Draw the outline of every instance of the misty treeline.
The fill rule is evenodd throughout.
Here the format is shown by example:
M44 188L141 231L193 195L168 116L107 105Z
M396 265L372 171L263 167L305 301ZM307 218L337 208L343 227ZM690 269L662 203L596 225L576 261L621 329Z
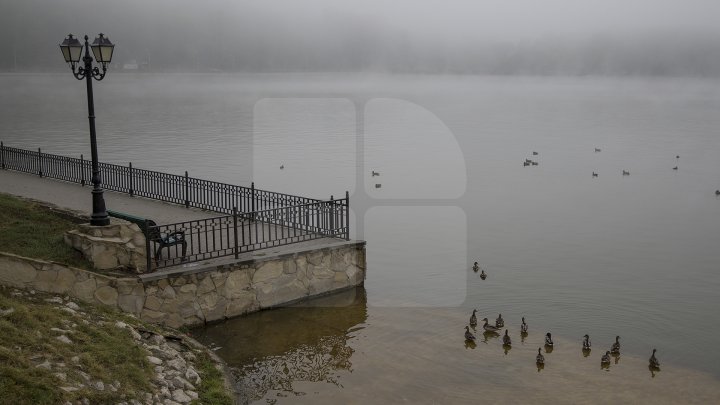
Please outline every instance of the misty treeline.
M119 70L124 64L134 62L152 72L276 72L299 71L377 71L382 72L515 75L637 75L720 76L720 36L716 33L661 32L632 35L614 35L612 31L578 38L544 36L519 39L444 37L441 27L428 26L423 36L358 14L329 11L319 17L307 18L286 12L280 8L260 7L257 2L242 1L132 0L117 1L71 0L1 0L0 27L4 40L0 42L0 71L57 71L65 68L58 45L68 33L93 36L104 31L116 45L114 68Z

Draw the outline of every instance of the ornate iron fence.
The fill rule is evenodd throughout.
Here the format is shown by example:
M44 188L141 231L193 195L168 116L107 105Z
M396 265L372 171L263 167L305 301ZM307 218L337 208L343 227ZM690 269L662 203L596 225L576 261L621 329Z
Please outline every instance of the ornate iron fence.
M147 241L148 269L158 268L234 255L236 259L242 253L322 238L331 237L349 240L349 198L346 192L345 199L334 199L306 204L280 207L258 211L240 213L236 210L232 215L154 226L146 225L147 235L158 234L161 238L176 237L180 234L185 243L177 243L163 248L159 242L153 242L151 247L151 237Z
M136 168L130 163L126 166L99 162L103 188L117 192L204 209L232 215L234 206L241 212L259 211L293 205L300 205L318 202L322 200L256 189L253 182L250 187L240 186L189 177L187 170L183 176ZM92 175L91 162L82 155L78 158L69 157L28 150L5 146L0 141L0 164L3 169L24 172L84 185L90 181Z

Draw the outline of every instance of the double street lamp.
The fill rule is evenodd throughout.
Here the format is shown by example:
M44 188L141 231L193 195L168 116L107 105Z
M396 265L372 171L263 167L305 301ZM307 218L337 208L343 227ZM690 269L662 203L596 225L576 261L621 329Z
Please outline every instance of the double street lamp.
M100 33L93 43L89 46L87 34L84 38L85 53L81 64L79 63L82 54L83 46L78 39L71 34L59 45L65 60L70 66L75 78L79 80L86 79L91 145L92 167L92 181L93 185L92 196L92 202L93 210L90 223L93 226L100 226L109 225L110 221L107 213L101 185L100 173L98 165L98 160L92 82L92 78L99 81L104 78L107 71L107 66L111 62L114 46L104 34ZM90 54L91 49L97 63L101 64L102 72L98 66L92 67L93 59Z

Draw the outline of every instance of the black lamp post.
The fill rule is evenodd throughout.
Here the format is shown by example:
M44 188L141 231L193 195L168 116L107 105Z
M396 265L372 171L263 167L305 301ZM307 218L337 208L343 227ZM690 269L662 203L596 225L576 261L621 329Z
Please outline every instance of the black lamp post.
M111 62L114 46L101 32L90 46L88 42L88 36L85 34L85 54L82 60L83 64L79 64L83 46L71 33L60 45L61 50L65 60L70 66L75 78L79 80L86 79L91 143L92 169L92 181L93 185L92 196L93 210L90 225L95 226L109 225L110 221L107 213L101 185L100 173L98 165L98 158L96 137L92 79L100 81L106 76L107 65ZM90 55L90 47L97 62L102 65L102 73L97 66L92 66L93 59Z

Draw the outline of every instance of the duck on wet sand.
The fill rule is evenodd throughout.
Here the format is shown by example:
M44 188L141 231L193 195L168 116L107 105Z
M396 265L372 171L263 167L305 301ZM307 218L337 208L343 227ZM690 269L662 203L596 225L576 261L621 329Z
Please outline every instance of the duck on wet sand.
M554 345L551 337L551 333L548 332L545 337L545 345L551 347Z
M484 279L482 280L486 279L487 275L484 271L484 270L485 269L481 270L481 274L480 275L481 279Z
M468 326L466 326L466 330L464 335L466 341L475 341L476 337L470 331Z
M584 337L582 344L583 346L583 350L590 350L591 348L591 343L589 337L590 336L586 334Z
M504 327L504 321L501 314L500 313L498 317L496 320L496 326L497 328L501 328Z
M476 309L474 309L470 318L469 322L470 326L474 326L473 327L477 325Z
M511 346L511 339L508 334L508 330L506 328L505 333L505 334L503 337L503 345L506 346Z
M653 368L659 368L660 365L659 362L655 357L656 349L653 349L653 351L651 356L649 359L649 366Z
M478 262L474 262L473 269L474 272L478 272L480 270L480 266L479 266Z
M613 344L610 350L610 353L617 354L621 353L620 352L620 345L619 341L620 337L618 336L616 336L616 340Z
M527 333L528 331L528 326L525 321L525 319L526 318L522 317L522 321L520 331L521 329L521 333Z
M483 329L488 332L497 333L499 330L499 328L488 324L488 320L487 318L483 318L482 321L484 322Z
M601 364L605 365L609 365L611 361L610 356L610 352L608 351L606 351L606 355L605 353L601 358Z
M536 363L539 364L544 364L544 357L541 352L541 348L538 348L538 353L536 357Z

